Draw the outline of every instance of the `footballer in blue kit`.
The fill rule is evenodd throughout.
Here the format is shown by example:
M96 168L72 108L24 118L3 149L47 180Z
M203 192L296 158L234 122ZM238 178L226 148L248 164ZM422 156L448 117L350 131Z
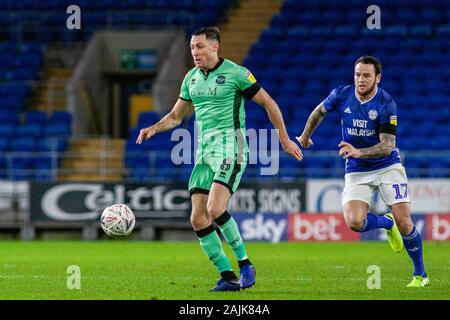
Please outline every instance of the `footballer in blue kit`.
M335 88L323 102L326 112L336 111L340 114L342 121L342 133L343 141L347 142L356 148L366 148L374 146L380 142L379 133L389 133L395 135L397 109L395 103L389 95L382 88L377 88L374 96L367 101L361 102L355 94L355 86L351 85ZM389 155L375 158L363 158L347 157L345 173L370 171L384 168L396 163L400 163L399 151L395 146Z
M407 177L405 169L402 165L399 151L396 145L397 109L395 102L389 94L378 86L381 80L381 64L379 60L371 56L362 56L355 62L354 71L354 85L336 87L324 101L317 106L310 115L302 133L297 139L302 146L307 148L313 144L311 137L313 133L328 112L339 112L341 118L342 140L339 145L339 154L346 159L345 168L345 186L342 195L343 212L346 223L350 229L356 232L364 232L375 229L382 228L386 229L389 243L394 252L400 252L405 248L412 261L414 267L413 280L406 286L411 287L423 287L429 285L429 279L425 271L423 261L421 236L412 222L410 214L410 202ZM374 195L378 191L391 212L381 216L368 212Z

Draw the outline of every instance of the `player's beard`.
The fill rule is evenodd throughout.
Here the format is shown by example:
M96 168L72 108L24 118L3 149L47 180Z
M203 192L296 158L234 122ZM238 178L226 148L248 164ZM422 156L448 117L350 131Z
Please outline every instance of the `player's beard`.
M376 81L374 81L373 85L367 89L361 92L359 89L359 86L357 86L357 91L360 96L365 97L366 97L372 93L375 88L376 84Z

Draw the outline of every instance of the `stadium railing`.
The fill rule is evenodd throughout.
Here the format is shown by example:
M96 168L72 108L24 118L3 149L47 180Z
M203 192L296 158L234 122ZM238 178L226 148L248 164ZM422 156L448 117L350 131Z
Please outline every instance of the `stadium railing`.
M1 90L7 90L11 87L24 86L28 92L41 92L44 87L47 100L44 108L40 107L40 110L48 112L49 114L55 111L60 109L57 100L60 99L65 98L65 95L61 96L61 90L57 88L65 87L68 81L64 80L49 80L44 81L36 80L13 81L9 81L6 83L0 83L0 87L4 89ZM23 106L18 106L18 111L22 111Z
M113 152L92 152L91 158L99 164L93 167L64 169L60 167L64 160L73 160L82 159L86 153L68 151L64 152L58 151L58 141L54 140L54 147L47 151L33 152L16 151L0 153L0 177L5 180L50 181L58 181L59 177L70 174L92 174L107 179L111 173L121 177L116 181L139 182L177 180L183 181L188 179L195 159L191 159L191 163L173 164L169 150L164 154L157 150L152 151L128 152L123 154L117 154ZM320 178L324 179L337 178L342 178L344 174L344 162L335 151L307 151L303 161L299 162L280 152L279 162L272 159L269 164L253 163L248 163L244 179L259 180L292 180L310 178ZM409 178L450 178L450 151L430 152L406 151L402 153L402 158ZM271 166L275 169L275 174L269 175L261 175L261 168L267 168ZM123 159L124 166L119 168L111 166L111 162L116 162Z

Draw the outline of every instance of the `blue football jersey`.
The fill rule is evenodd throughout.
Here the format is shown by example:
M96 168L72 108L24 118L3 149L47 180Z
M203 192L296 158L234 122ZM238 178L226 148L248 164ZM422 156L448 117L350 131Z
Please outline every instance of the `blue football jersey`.
M323 104L327 112L338 111L341 117L342 135L343 141L347 142L359 149L373 146L380 143L379 135L380 131L380 126L384 124L397 126L397 107L391 96L382 89L378 87L377 92L370 100L361 103L356 96L354 85L336 87L323 102ZM377 158L357 158L349 157L346 161L345 173L371 171L387 167L393 164L401 162L398 148L396 146L390 155Z

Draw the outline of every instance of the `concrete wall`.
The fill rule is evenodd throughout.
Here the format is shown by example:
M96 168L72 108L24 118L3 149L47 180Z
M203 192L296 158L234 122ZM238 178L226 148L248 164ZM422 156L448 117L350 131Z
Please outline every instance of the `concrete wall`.
M108 133L108 117L103 116L109 112L108 99L108 88L104 73L120 73L133 74L134 71L120 69L120 49L137 49L156 50L158 55L158 74L155 80L153 93L156 109L161 110L171 109L172 103L179 96L179 88L185 72L187 46L183 29L170 29L168 30L142 31L105 31L97 32L91 39L85 49L80 60L77 65L66 89L68 105L68 111L73 112L73 136L98 135Z

